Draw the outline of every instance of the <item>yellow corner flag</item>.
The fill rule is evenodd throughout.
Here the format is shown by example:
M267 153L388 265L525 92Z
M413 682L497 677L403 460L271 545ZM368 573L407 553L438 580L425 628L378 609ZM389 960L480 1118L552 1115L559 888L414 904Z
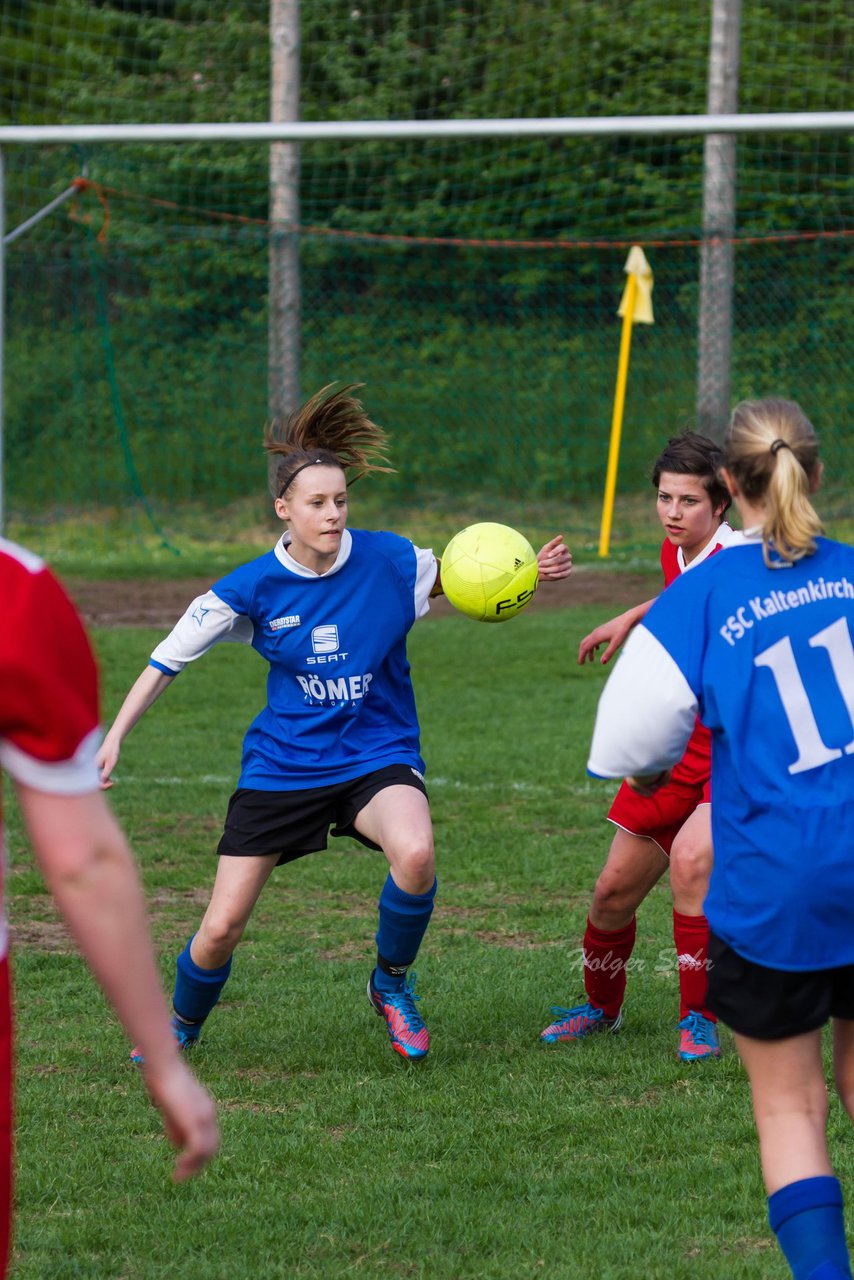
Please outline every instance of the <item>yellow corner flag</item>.
M638 246L632 246L623 269L629 277L624 290L617 314L623 318L631 309L633 322L637 323L654 324L652 303L653 273L642 249Z
M624 267L628 278L618 310L623 320L614 403L598 556L608 556L625 397L632 329L634 322L654 324L652 303L653 273L641 248L636 245L631 248Z

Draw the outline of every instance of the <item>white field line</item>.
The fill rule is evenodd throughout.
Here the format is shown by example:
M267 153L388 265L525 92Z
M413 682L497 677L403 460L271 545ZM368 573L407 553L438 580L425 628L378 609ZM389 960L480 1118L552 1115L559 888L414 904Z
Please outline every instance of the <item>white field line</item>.
M520 782L504 782L500 780L461 780L429 775L425 778L429 789L449 789L462 792L489 791L499 793L513 792L523 794L547 796L554 794L580 796L602 794L601 783L589 779L574 783L561 783L553 786ZM156 777L132 775L114 775L116 785L175 787L204 785L233 786L237 783L234 775L177 775Z

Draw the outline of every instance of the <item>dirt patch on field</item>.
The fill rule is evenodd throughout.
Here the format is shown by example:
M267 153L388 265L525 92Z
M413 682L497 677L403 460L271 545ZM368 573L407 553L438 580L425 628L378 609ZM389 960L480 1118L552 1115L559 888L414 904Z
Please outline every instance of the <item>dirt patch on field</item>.
M171 580L116 580L108 581L70 580L66 584L71 595L88 624L102 627L145 626L170 629L193 598L208 589L211 584L208 579L191 578ZM542 585L530 607L536 609L602 604L604 612L634 604L656 593L661 588L658 575L577 569L567 581ZM431 617L440 618L454 613L445 599L438 598L431 603Z

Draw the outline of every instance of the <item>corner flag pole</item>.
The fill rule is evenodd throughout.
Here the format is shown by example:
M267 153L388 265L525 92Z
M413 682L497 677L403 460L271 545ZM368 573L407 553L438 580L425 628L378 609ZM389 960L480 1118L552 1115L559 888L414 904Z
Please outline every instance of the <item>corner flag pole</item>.
M632 246L624 267L628 278L617 314L623 319L606 478L599 546L599 557L608 557L617 472L632 331L634 322L654 324L651 296L653 285L653 275L647 260L640 246Z

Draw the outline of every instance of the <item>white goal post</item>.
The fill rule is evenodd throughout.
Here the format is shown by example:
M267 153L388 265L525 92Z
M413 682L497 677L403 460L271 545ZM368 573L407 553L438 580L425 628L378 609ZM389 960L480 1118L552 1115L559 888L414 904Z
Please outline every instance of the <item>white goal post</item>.
M303 122L89 125L0 125L0 145L41 145L58 143L220 141L290 142L325 141L495 137L690 135L781 132L854 132L854 112L828 112L719 114L483 119Z

